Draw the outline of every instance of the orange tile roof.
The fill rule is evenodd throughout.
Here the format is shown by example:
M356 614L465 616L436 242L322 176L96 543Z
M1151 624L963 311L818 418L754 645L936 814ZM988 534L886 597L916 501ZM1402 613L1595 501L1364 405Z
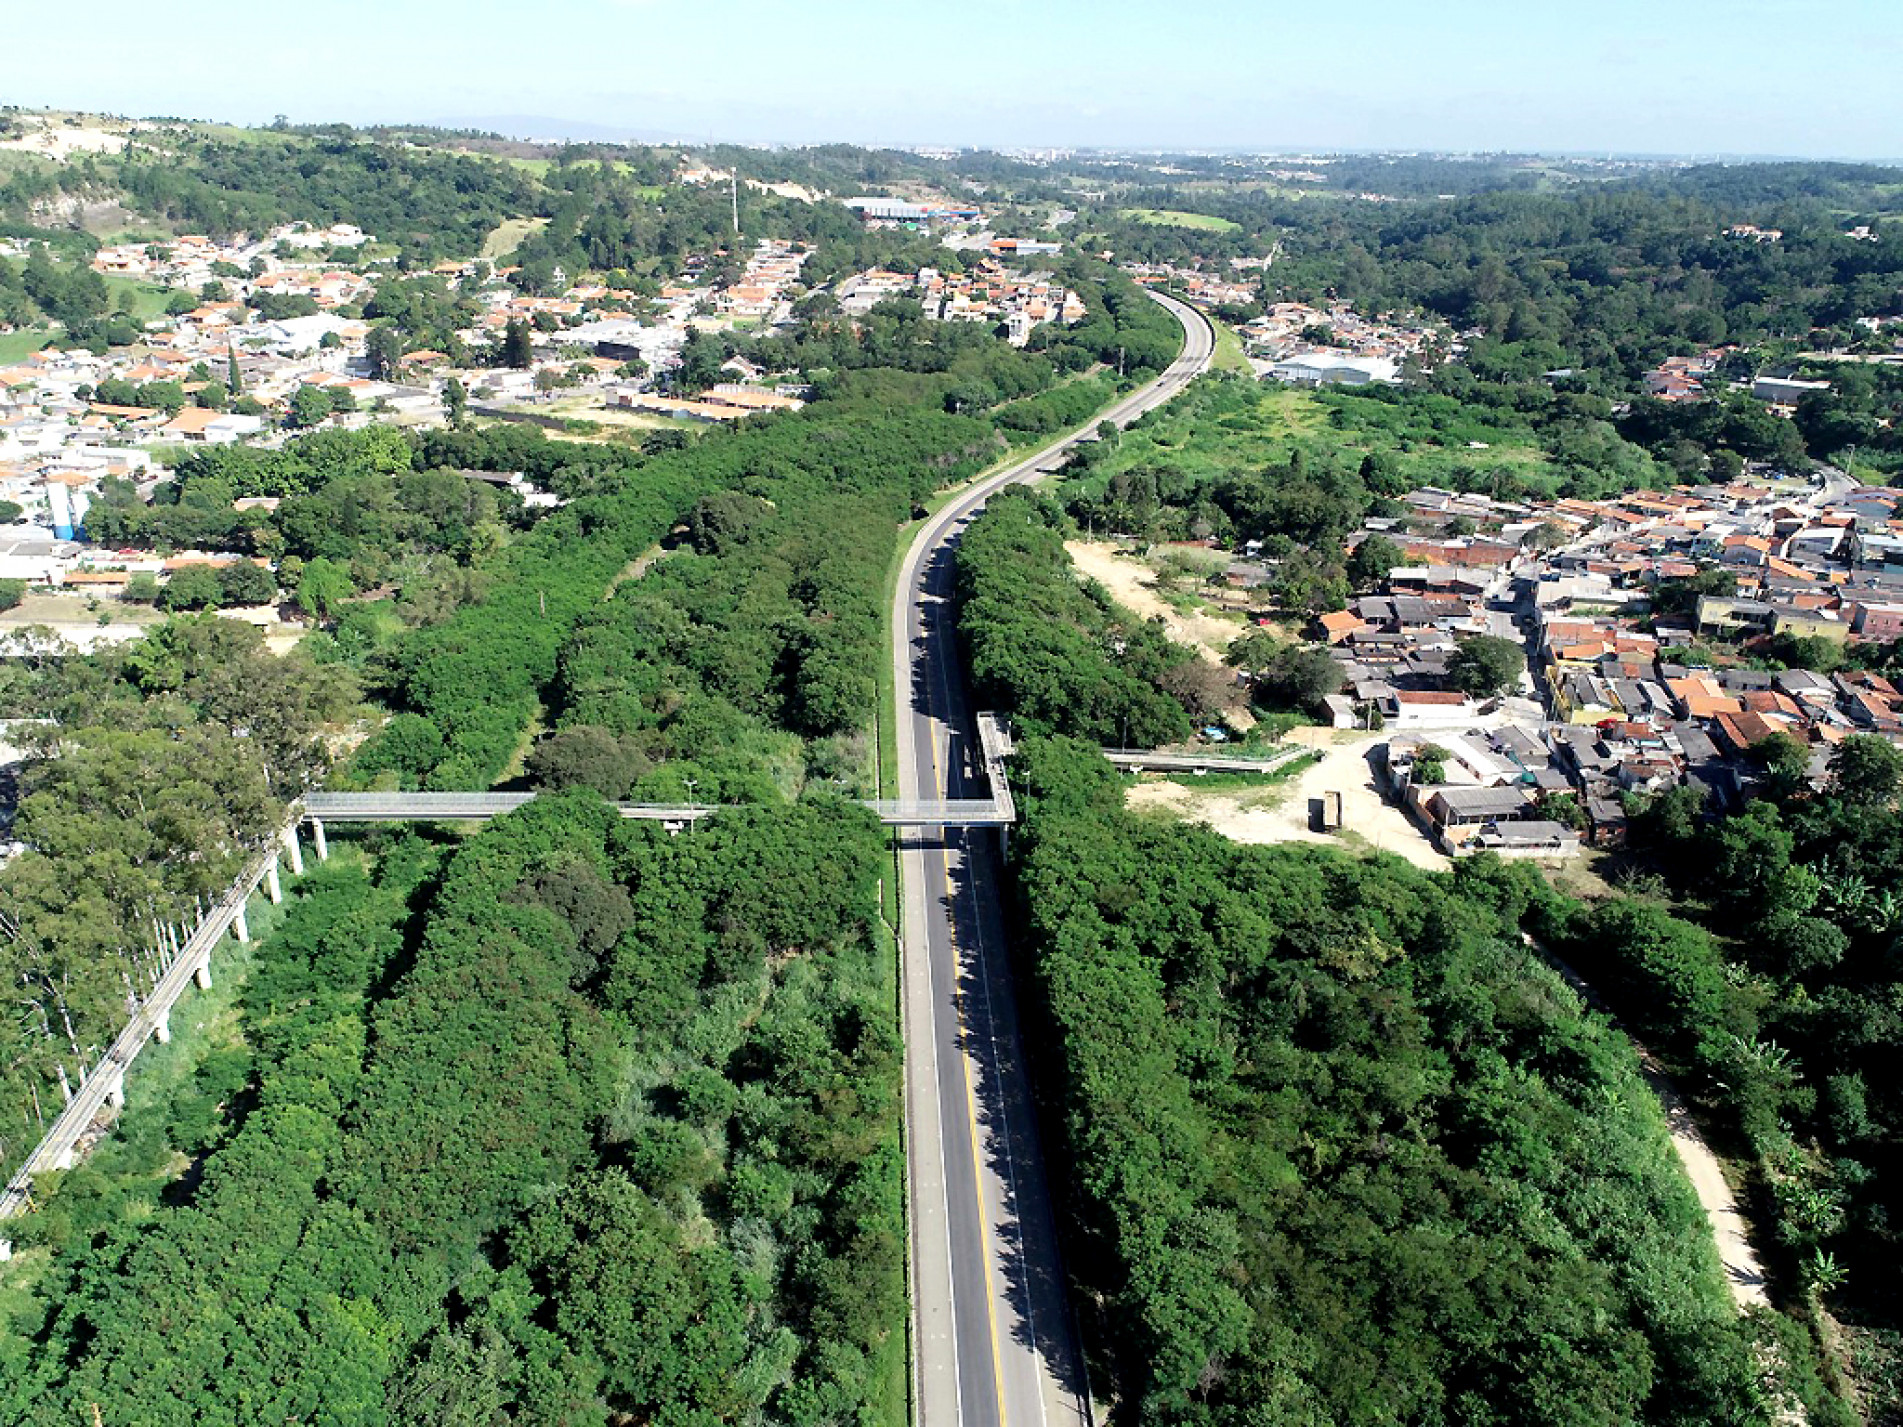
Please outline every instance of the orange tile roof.
M188 407L183 409L161 429L167 434L201 434L215 421L226 414L206 408Z

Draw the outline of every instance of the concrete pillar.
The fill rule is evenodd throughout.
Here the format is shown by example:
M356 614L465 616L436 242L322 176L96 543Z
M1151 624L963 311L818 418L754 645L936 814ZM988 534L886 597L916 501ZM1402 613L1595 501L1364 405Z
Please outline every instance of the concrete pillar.
M65 1147L54 1157L53 1168L57 1171L64 1171L72 1168L77 1158L73 1146L69 1144Z
M247 917L245 908L241 905L233 916L232 927L235 938L242 943L248 943L251 939L249 934Z
M194 968L193 975L196 985L201 989L209 989L211 985L211 980L209 964L209 954Z
M125 1104L124 1083L124 1074L122 1069L108 1084L105 1099L107 1104L115 1109L123 1109Z
M292 876L302 876L304 871L301 850L297 833L297 826L294 822L284 833L284 842Z
M0 1239L0 1263L10 1261L13 1254L13 1246L9 1240Z
M265 880L266 889L270 900L273 904L281 904L283 899L278 862L274 857L266 869Z
M171 1038L169 1026L169 1012L158 1017L154 1025L154 1036L159 1044L169 1044Z
M314 845L317 857L320 862L326 861L328 856L326 836L323 824L320 820L312 819L311 823Z

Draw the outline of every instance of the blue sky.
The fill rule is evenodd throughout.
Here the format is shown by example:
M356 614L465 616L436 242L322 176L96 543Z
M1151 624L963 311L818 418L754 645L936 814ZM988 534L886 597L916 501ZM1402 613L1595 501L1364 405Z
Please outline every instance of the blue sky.
M1902 158L1903 0L1609 0L1561 6L1540 0L1325 0L1307 4L1251 0L958 0L928 6L889 0L344 0L302 6L198 0L174 23L144 0L92 0L86 6L8 5L0 98L13 103L258 122L282 111L296 121L559 119L629 134L750 141L1217 147L1416 148L1775 154Z

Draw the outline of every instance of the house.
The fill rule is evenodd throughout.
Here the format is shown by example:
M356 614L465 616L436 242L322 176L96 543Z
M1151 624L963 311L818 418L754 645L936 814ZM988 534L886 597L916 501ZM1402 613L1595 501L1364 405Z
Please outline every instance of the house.
M1533 799L1528 790L1519 786L1486 788L1441 787L1411 790L1416 806L1432 822L1443 849L1451 854L1483 828L1520 819L1532 808Z
M1356 632L1364 628L1364 622L1360 615L1346 610L1322 614L1317 621L1327 642L1332 645L1340 643Z
M1700 633L1710 630L1731 633L1743 630L1769 628L1774 618L1773 607L1764 601L1727 596L1701 595L1697 601L1694 627Z
M183 409L159 431L168 439L207 444L229 444L244 436L255 435L263 430L263 419L259 416L215 411L204 408L187 407Z
M1400 726L1452 726L1470 721L1476 711L1474 703L1467 695L1453 691L1397 690L1379 702L1383 715L1390 723Z

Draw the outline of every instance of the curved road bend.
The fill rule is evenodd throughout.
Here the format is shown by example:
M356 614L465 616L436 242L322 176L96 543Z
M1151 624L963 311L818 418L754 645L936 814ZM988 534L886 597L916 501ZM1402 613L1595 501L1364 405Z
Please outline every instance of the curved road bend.
M996 885L996 844L988 835L957 828L922 828L903 833L902 1009L904 1027L913 1343L914 1423L924 1427L1075 1427L1088 1422L1087 1391L1061 1274L1054 1219L1026 1080ZM951 598L955 541L993 491L1036 476L1067 438L963 493L922 527L903 563L892 613L900 798L934 800L983 796L981 762L957 653ZM1176 363L1098 418L1123 426L1175 394L1211 361L1214 333L1200 314L1173 299L1151 294L1182 322L1187 340Z

